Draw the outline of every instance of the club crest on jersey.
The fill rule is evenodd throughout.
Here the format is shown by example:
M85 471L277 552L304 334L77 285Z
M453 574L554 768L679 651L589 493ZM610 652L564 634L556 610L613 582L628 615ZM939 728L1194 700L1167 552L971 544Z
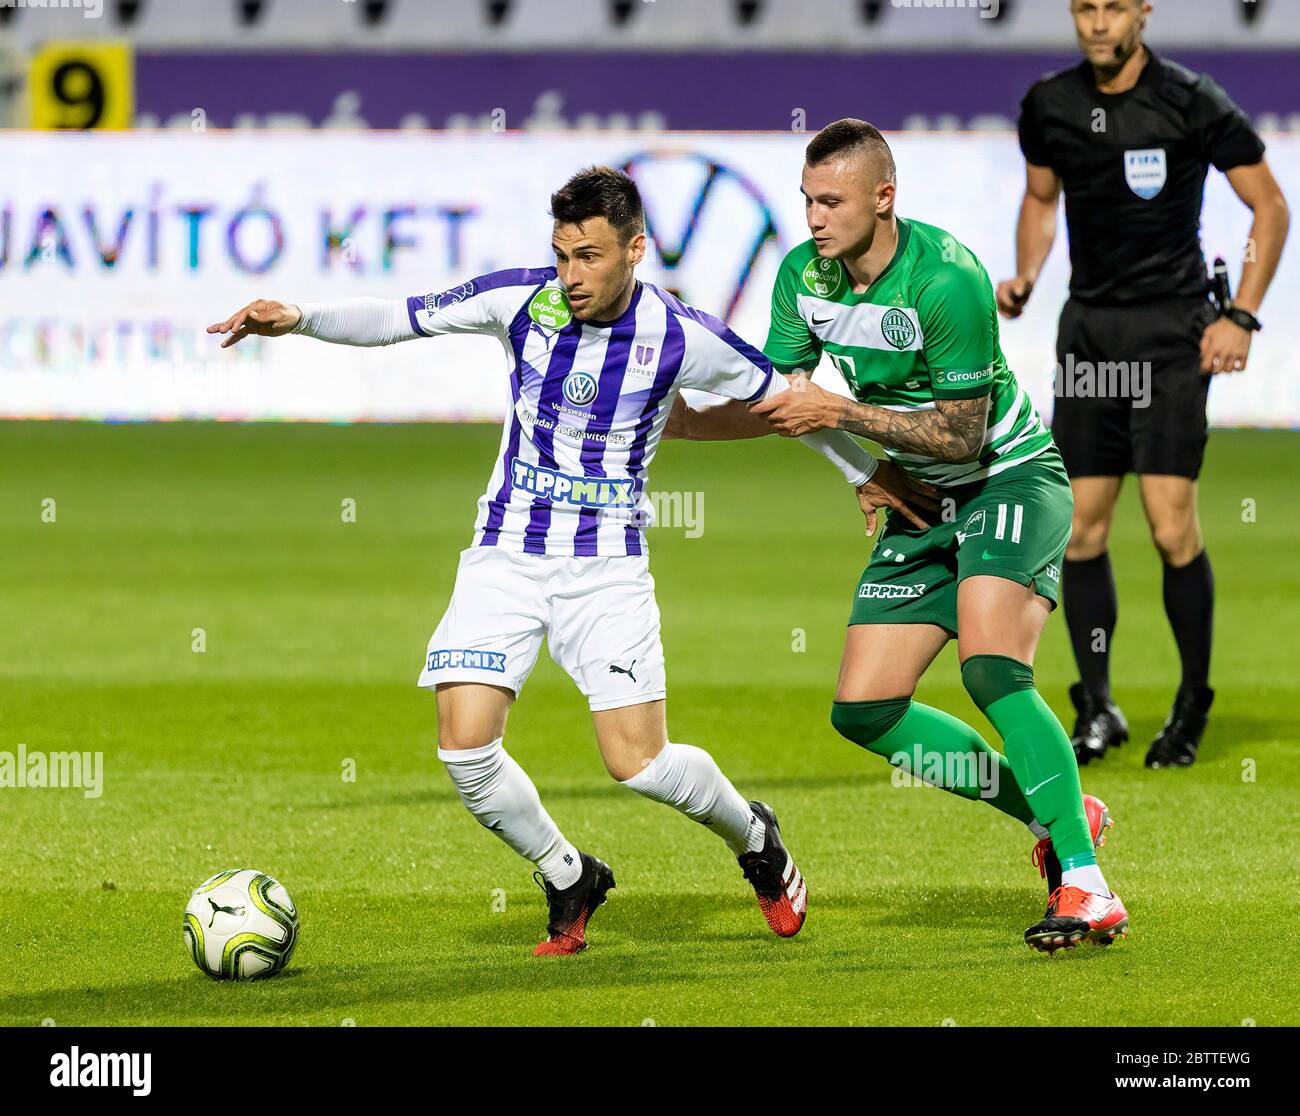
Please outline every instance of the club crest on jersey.
M809 261L802 274L802 280L809 291L816 296L822 298L832 298L838 293L844 282L844 275L842 266L838 260L818 258Z
M629 375L645 377L654 377L655 371L652 366L656 352L656 346L638 343L634 348L634 359L628 366L627 371Z
M563 291L554 287L547 287L537 292L528 306L528 316L539 325L547 329L560 330L569 325L573 316L571 308Z
M916 338L916 330L910 318L904 311L895 308L887 311L881 318L881 331L886 340L895 348L901 350L908 349L914 342Z
M584 371L576 370L570 372L565 378L562 385L562 393L565 399L574 406L583 407L589 406L596 399L599 389L599 384L594 376Z
M1125 177L1130 189L1142 200L1151 200L1160 194L1167 181L1167 162L1165 149L1143 149L1125 151Z

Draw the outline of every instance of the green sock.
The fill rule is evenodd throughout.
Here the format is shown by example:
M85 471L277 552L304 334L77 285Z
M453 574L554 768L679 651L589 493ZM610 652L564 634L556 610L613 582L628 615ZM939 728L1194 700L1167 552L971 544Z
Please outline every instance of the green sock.
M1095 852L1083 804L1077 761L1066 732L1034 687L1032 668L1016 659L994 655L979 655L970 657L962 666L963 681L969 693L1002 737L1007 758L1036 818L1047 828L1063 871L1096 864Z
M945 712L902 698L874 701L833 703L832 724L845 738L887 759L891 765L964 798L987 801L998 810L1028 825L1036 819L1006 758L986 743L975 729Z

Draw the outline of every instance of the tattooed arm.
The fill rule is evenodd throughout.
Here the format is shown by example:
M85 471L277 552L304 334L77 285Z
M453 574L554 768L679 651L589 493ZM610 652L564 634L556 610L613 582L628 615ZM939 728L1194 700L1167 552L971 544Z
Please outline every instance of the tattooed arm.
M841 400L834 426L901 452L923 455L937 460L957 463L973 461L979 457L985 438L990 395L969 399L943 399L935 401L934 410L898 411L858 403L846 398Z
M765 415L782 436L793 437L824 428L842 429L903 453L911 453L951 462L966 462L977 459L984 443L990 395L967 399L937 399L932 410L897 411L861 403L830 393L809 381L804 381L801 387L754 406L753 411Z

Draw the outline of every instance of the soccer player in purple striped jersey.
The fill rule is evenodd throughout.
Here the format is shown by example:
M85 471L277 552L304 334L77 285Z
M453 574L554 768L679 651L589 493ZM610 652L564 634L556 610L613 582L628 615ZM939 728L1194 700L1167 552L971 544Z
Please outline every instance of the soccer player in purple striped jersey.
M439 755L468 811L537 868L550 906L548 937L534 950L538 955L574 953L586 946L586 923L615 881L607 864L572 845L543 807L531 780L502 747L507 714L536 661L542 640L589 700L598 745L609 773L632 791L674 808L715 831L737 857L771 929L781 937L796 934L806 917L807 889L767 804L745 801L705 750L668 740L660 617L647 558L648 470L680 387L695 388L753 403L789 389L766 358L717 319L634 277L646 249L643 208L635 182L619 171L596 166L579 173L551 197L555 266L495 272L439 293L394 300L350 299L321 304L256 301L208 331L229 334L223 348L251 333L275 337L294 333L342 344L379 345L451 333L482 333L499 337L509 361L512 401L494 470L479 504L473 542L461 555L452 598L429 643L419 685L437 690ZM821 431L802 440L829 458L855 487L870 482L876 461L844 431Z

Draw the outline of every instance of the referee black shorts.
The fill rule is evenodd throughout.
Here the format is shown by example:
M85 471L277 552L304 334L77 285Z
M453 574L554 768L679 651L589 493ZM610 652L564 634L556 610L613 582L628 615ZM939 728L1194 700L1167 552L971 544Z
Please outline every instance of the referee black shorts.
M1052 430L1070 477L1121 476L1129 473L1182 476L1194 479L1199 475L1207 437L1206 407L1210 377L1200 372L1200 343L1204 330L1217 316L1207 297L1182 297L1130 306L1088 306L1070 298L1061 313L1057 345L1057 384Z

